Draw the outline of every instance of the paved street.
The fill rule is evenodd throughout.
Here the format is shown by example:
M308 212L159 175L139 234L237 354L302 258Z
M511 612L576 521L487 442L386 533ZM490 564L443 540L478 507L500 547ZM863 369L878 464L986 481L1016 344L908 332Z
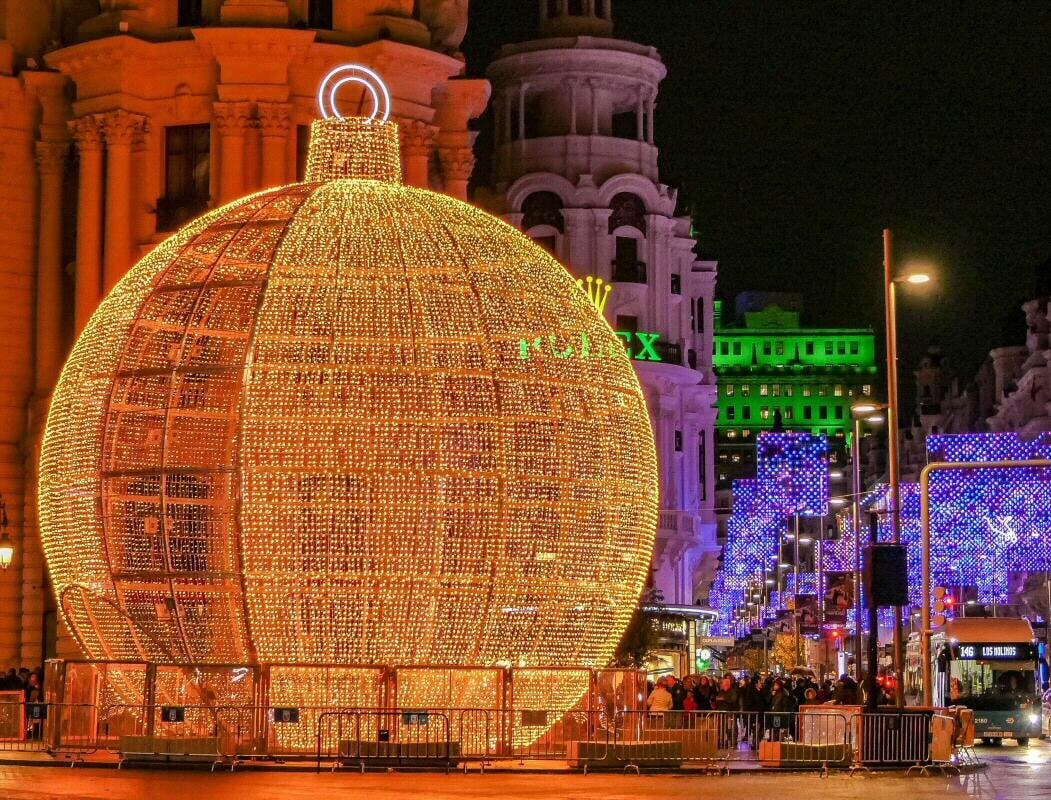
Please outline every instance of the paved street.
M991 765L985 772L958 778L907 778L889 775L848 777L840 772L825 780L811 774L749 774L726 777L665 775L637 776L614 774L494 774L374 773L363 776L355 773L245 772L212 774L200 771L123 770L86 768L0 767L0 797L10 800L261 800L326 800L330 798L371 798L449 800L480 797L567 800L598 798L605 800L723 800L728 797L755 800L889 800L894 797L915 800L950 797L972 797L987 800L1043 800L1051 796L1051 745L1039 741L1027 750L1010 746L981 751Z

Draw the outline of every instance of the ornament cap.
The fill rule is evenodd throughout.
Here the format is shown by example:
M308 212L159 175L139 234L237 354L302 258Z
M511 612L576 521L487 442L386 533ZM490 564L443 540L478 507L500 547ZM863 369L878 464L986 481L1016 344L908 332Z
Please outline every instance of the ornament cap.
M318 92L318 106L322 119L312 124L306 176L307 181L325 181L346 178L370 179L401 184L402 178L398 126L390 121L391 103L390 91L379 74L367 66L356 64L343 64L332 69L321 82ZM371 98L371 114L345 117L339 107L338 91L347 84L356 84L363 90L359 113Z
M307 182L326 181L347 178L370 179L394 183L402 183L402 173L398 125L393 122L380 122L364 117L333 118L312 122L306 174Z

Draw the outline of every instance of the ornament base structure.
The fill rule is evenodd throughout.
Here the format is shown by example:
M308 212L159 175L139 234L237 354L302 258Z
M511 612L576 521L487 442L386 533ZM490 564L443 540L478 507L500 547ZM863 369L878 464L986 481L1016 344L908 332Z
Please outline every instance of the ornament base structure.
M657 475L652 431L638 380L614 333L561 265L516 230L466 203L401 185L395 124L336 118L315 123L307 182L269 190L212 211L169 238L134 267L99 308L74 348L55 393L42 451L40 501L45 551L63 617L91 659L167 664L202 670L214 665L329 667L310 701L318 705L369 703L373 684L356 676L357 665L595 668L605 667L633 611L648 570L657 522ZM585 335L604 358L520 357L520 341L554 331L567 344ZM544 704L565 709L587 688L571 680ZM486 687L465 681L449 701L462 708ZM232 683L207 702L225 706L238 695Z
M617 712L643 712L647 689L645 672L627 669L442 667L438 666L349 666L225 665L195 666L145 663L52 660L46 665L47 702L55 705L45 736L49 747L56 752L125 747L124 737L149 737L156 740L211 739L218 756L233 761L250 758L314 758L322 751L335 755L355 736L375 743L384 728L392 744L449 743L450 755L476 760L505 757L553 757L568 740L606 742ZM182 721L167 721L173 708Z

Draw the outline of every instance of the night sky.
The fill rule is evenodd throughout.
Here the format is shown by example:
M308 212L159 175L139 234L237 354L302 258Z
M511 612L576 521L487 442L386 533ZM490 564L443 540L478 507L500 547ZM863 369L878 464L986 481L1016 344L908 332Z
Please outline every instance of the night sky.
M746 288L802 291L810 325L871 325L882 338L882 228L894 229L898 261L920 256L937 264L937 287L899 292L902 392L911 396L911 370L929 343L941 346L954 370L966 383L990 348L1025 341L1021 301L1051 290L1051 8L1046 2L707 2L700 0L614 0L616 36L658 47L670 72L660 93L656 127L663 181L680 188L681 206L695 215L703 255L720 260L718 295L727 300ZM473 0L466 50L470 73L480 76L500 45L534 35L538 3ZM490 140L486 120L479 143L479 177L485 178Z

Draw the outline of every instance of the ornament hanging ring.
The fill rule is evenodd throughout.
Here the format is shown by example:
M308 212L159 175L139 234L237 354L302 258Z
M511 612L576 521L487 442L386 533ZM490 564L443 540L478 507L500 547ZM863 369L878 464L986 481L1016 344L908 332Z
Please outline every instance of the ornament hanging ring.
M373 109L368 119L373 122L385 123L389 120L391 111L391 96L388 88L378 73L364 65L356 64L345 64L331 70L324 78L318 92L318 104L321 115L325 119L335 118L340 119L346 118L338 108L336 96L339 89L350 82L360 84L371 97Z

